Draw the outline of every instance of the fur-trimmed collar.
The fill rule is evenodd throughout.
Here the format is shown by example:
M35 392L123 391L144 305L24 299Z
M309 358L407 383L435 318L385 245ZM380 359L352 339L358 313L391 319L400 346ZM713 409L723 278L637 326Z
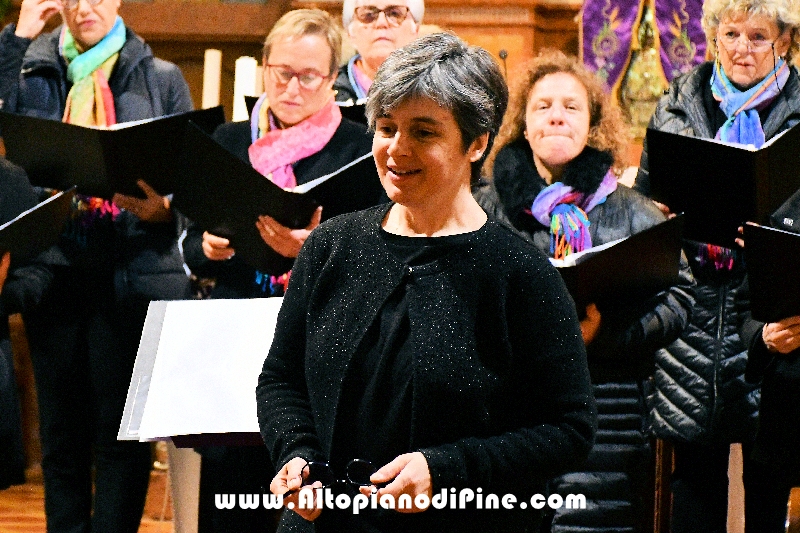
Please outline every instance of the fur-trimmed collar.
M506 215L513 221L524 209L529 209L535 198L548 185L536 169L533 159L533 155L527 140L521 138L500 150L496 157L493 168L493 177L494 185ZM587 146L576 158L566 165L561 181L565 184L585 193L593 193L601 183L614 161L610 153L597 150Z

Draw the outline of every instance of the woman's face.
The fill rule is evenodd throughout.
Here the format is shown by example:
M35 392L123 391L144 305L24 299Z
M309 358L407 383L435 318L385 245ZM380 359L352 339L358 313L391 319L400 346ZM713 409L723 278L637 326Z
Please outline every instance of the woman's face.
M756 84L766 77L775 67L777 58L786 54L790 43L790 30L780 33L776 23L765 15L747 16L742 14L724 18L720 23L717 33L716 44L719 61L731 82L741 89L746 89Z
M121 0L101 0L97 5L93 6L86 0L80 0L74 8L69 8L65 0L62 12L62 16L73 37L82 50L86 50L92 47L105 37L115 24Z
M426 98L413 98L402 103L386 115L377 119L373 144L373 152L381 182L391 200L407 207L418 207L426 205L443 205L454 198L461 188L470 186L471 163L479 160L486 148L488 134L481 135L465 152L460 130L451 111Z
M380 13L375 21L370 23L360 22L355 12L352 21L349 25L348 30L353 46L372 70L376 70L394 50L407 44L417 37L419 25L415 22L409 10L404 19L398 24L388 20L385 13ZM406 0L357 0L356 8L372 7L381 10L394 6L408 7Z
M590 116L588 94L583 84L571 74L560 72L547 75L537 81L530 91L526 109L526 126L524 134L531 147L536 165L541 175L547 179L554 174L559 174L563 166L582 152L587 143L590 129Z
M298 38L285 38L276 40L272 45L269 57L264 60L264 84L270 109L283 127L293 126L313 115L325 106L333 97L333 89L334 76L330 73L332 53L326 39L319 35L306 35ZM316 83L312 82L309 88L308 80L312 78L316 78Z

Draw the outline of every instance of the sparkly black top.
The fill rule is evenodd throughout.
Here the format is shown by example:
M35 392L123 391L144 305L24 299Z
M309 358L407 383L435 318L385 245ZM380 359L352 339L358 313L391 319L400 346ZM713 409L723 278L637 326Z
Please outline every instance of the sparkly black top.
M381 235L381 222L390 206L382 206L329 220L311 234L295 263L269 355L265 361L257 390L258 413L261 433L277 468L296 457L340 463L353 458L338 457L334 445L344 427L340 415L354 410L342 404L349 396L343 389L359 345L396 289L405 285L410 338L413 342L409 448L422 453L427 461L434 493L451 488L481 488L484 493L527 495L543 491L547 479L576 467L586 456L592 444L596 418L584 347L574 307L559 275L540 252L508 228L489 219L481 229L467 234L440 256L419 266L409 266L399 260ZM523 512L428 512L402 516L404 531L524 531L532 516L530 509ZM326 510L316 529L337 530L323 527Z

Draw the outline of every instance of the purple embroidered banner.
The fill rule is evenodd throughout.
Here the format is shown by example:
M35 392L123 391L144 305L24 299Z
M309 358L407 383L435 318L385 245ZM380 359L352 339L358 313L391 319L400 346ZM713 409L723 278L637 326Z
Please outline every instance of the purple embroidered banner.
M588 69L596 73L612 93L616 94L616 88L621 81L630 59L632 35L641 14L642 5L639 0L592 0L586 0L582 8L580 25L581 59Z
M695 66L705 60L706 50L706 39L701 25L702 13L702 0L655 0L656 12L656 21L658 29L660 48L660 57L666 79L670 82L673 78L689 71Z

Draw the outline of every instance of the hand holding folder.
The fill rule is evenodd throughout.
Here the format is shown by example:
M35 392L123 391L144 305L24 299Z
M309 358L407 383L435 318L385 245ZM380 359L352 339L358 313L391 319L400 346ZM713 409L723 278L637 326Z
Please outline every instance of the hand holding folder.
M686 214L685 236L690 239L729 247L733 247L738 227L748 220L766 224L770 214L776 209L800 187L800 127L796 126L772 138L759 149L749 146L726 143L717 140L685 136L651 129L647 129L647 140L651 191L650 195L653 199L666 205L674 212L682 212Z
M550 260L558 268L581 316L590 303L615 302L633 299L643 300L679 282L679 271L683 217L679 215L627 238L614 241L568 256L563 260Z
M367 152L336 171L303 184L290 191L284 190L227 150L196 127L189 125L184 136L182 175L176 183L173 205L212 235L228 239L235 252L254 268L261 269L275 260L276 248L267 244L276 235L267 235L270 231L281 232L285 229L306 230L314 226L314 216L319 206L324 206L321 215L322 219L366 208L375 204L383 189L377 177L371 152ZM269 225L267 217L260 220L265 214L284 229Z

